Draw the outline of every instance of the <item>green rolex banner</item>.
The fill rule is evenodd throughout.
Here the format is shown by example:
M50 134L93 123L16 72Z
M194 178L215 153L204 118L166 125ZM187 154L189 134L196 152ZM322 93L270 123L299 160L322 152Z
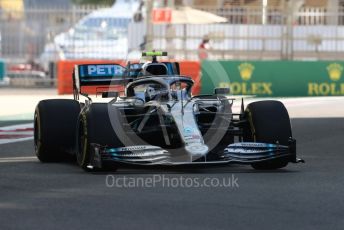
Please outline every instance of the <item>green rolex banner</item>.
M202 61L201 94L212 94L214 87L229 87L234 95L254 95L266 97L309 96L335 96L344 95L344 78L343 74L344 66L344 62L340 61Z

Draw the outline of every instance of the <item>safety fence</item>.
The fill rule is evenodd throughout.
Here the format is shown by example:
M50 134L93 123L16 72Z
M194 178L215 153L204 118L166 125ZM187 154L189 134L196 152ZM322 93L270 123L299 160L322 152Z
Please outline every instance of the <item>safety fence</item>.
M282 5L277 7L226 6L220 7L195 7L197 8L227 18L227 23L204 25L172 25L171 31L167 31L167 25L153 25L153 31L150 35L149 41L145 41L147 25L143 22L130 24L127 35L122 42L124 48L128 42L127 51L139 50L143 48L168 49L174 58L182 60L191 59L198 60L197 48L205 35L210 37L211 48L209 59L241 59L276 60L281 59L306 60L329 60L343 58L344 42L344 7L304 7L292 8ZM76 23L87 15L97 10L104 8L104 6L75 6L63 9L57 8L32 8L21 11L5 12L0 11L0 56L8 62L22 62L34 60L44 66L51 61L57 61L62 55L66 58L97 59L103 58L114 59L113 55L120 51L109 52L116 49L115 43L100 39L92 42L93 47L82 45L87 35L87 29L80 34L73 34L73 29ZM66 35L64 39L56 37L64 33ZM61 41L57 48L56 39Z
M66 32L82 18L94 11L104 8L106 6L96 5L91 5L89 6L74 6L70 8L32 8L19 10L5 11L0 11L0 56L12 62L17 62L30 61L34 60L39 61L39 57L43 54L46 44L53 43L55 37L59 34Z

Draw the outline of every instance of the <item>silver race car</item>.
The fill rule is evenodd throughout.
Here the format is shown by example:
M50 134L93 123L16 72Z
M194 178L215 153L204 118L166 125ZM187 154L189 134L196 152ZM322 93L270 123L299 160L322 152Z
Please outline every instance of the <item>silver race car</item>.
M232 112L232 106L235 99L229 96L229 88L215 88L213 95L192 95L193 80L187 76L180 75L178 62L157 62L157 56L164 56L166 52L144 52L142 56L150 56L152 60L145 63L128 63L126 67L116 64L76 65L73 76L74 99L56 99L40 101L36 108L34 123L34 140L37 158L43 162L63 161L75 156L77 162L84 170L115 169L122 166L198 166L233 164L249 164L254 168L263 170L283 168L290 162L295 163L304 161L296 157L296 142L293 138L288 112L281 102L272 100L256 101L245 106L241 99L241 112L236 114ZM97 94L101 94L106 102L93 102L89 95L83 93L83 87L98 85ZM123 95L112 88L121 87L124 91ZM80 95L85 98L83 103L80 99Z

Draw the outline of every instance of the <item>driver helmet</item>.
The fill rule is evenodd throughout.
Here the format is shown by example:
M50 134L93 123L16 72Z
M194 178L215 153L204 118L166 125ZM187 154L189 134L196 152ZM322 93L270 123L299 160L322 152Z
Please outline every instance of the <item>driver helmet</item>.
M155 87L149 86L145 89L144 96L145 94L145 101L147 102L154 99L156 95L156 90L153 88Z

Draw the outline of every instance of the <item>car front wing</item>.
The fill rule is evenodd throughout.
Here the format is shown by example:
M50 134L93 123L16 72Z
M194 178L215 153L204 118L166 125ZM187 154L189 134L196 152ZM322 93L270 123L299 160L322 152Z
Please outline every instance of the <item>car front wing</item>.
M290 138L288 146L284 145L252 142L240 142L228 145L219 156L218 160L208 160L206 155L196 161L193 161L191 156L189 161L176 161L172 154L168 151L158 146L144 145L133 146L116 148L112 148L95 144L91 144L93 151L91 152L89 168L102 168L104 162L110 162L122 165L141 166L159 166L206 165L240 164L249 164L283 158L283 159L287 158L289 162L296 163L304 162L305 161L296 157L296 141Z

